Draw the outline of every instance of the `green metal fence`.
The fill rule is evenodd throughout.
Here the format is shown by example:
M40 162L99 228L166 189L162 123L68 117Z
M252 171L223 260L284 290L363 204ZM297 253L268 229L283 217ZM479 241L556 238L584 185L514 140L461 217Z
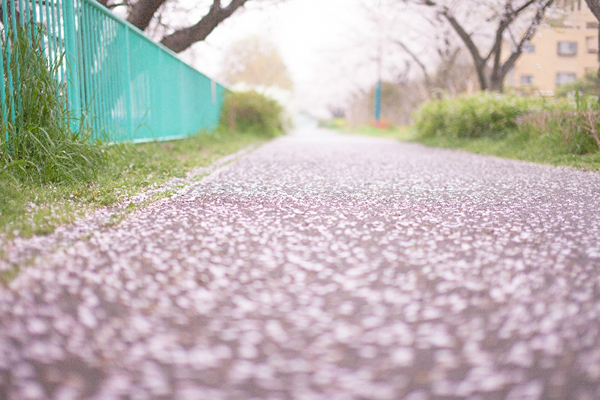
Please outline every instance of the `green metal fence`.
M56 80L64 88L62 92L75 116L81 116L95 131L107 135L112 142L129 140L136 142L184 137L200 130L215 128L218 122L225 88L178 59L171 51L147 38L143 33L93 0L1 0L0 25L1 46L0 51L0 73L3 77L0 93L2 104L1 121L13 121L20 111L19 98L19 75L10 69L11 61L17 60L11 45L18 28L35 26L44 31L44 45L41 50L50 62L58 62L60 67L56 69Z

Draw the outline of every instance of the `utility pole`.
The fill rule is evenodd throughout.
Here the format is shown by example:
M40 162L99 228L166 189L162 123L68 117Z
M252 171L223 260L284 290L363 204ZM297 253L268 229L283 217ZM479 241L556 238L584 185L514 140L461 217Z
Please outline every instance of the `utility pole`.
M381 102L382 80L382 31L381 22L378 25L378 39L377 72L377 81L375 93L375 121L378 127L380 126L381 118ZM378 13L381 17L381 0L378 0Z

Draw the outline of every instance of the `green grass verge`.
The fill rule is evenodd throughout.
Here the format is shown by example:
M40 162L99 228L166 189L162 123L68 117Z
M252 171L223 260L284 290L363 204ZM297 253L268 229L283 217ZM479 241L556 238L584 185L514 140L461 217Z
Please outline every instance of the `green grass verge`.
M396 139L402 141L416 142L431 147L455 149L481 154L553 165L568 166L590 171L600 171L600 153L578 155L569 153L559 146L556 146L552 140L544 136L534 137L514 131L501 138L491 138L487 137L475 138L460 138L439 136L423 138L418 138L417 133L414 127L402 128L395 128L383 130L368 125L348 130L352 133Z
M97 177L89 183L79 182L51 183L42 184L30 183L20 183L6 176L0 176L0 233L4 233L8 239L17 236L26 237L41 234L49 234L59 225L71 222L85 214L100 208L117 204L131 196L176 177L183 177L189 171L196 167L209 165L217 159L242 149L252 144L258 144L268 140L264 136L248 133L232 133L221 129L215 132L203 132L189 138L166 142L156 142L136 145L122 144L109 147L105 149L108 165L98 172ZM170 193L162 193L163 198ZM162 195L158 194L153 200L157 199Z
M527 137L514 132L503 138L458 138L440 137L422 138L417 141L427 146L462 150L478 154L482 154L552 165L568 166L590 171L600 171L600 153L579 155L561 151L561 148L553 147L551 142L544 137Z
M354 128L347 127L339 130L345 133L357 134L380 137L395 139L403 141L411 141L415 139L415 133L413 127L403 127L393 126L389 128L382 129L371 125L362 125Z

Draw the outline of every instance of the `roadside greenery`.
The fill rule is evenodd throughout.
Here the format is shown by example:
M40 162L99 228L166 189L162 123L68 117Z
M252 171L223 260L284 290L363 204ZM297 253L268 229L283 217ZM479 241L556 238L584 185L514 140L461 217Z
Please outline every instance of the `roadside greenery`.
M222 122L216 131L201 132L189 138L170 142L158 142L135 145L129 144L109 145L99 140L92 140L90 131L68 111L63 88L55 78L63 60L57 59L52 65L39 49L43 47L41 26L20 27L17 37L10 36L14 56L5 65L20 84L13 86L5 74L0 82L11 99L18 99L7 104L9 116L12 111L16 117L13 122L0 119L0 243L10 237L52 233L57 225L68 223L96 209L117 204L135 194L160 185L175 177L182 177L194 168L208 165L221 157L284 132L281 117L283 109L278 103L257 93L229 93L225 102ZM160 190L150 201L170 194ZM0 49L6 47L6 35L1 35Z
M415 134L414 127L410 126L399 126L391 125L385 128L382 128L372 124L364 125L356 127L345 126L337 129L345 133L359 134L361 135L382 137L404 141L415 141Z
M0 115L0 175L6 179L30 183L70 182L80 181L89 182L94 179L96 172L106 164L104 148L100 143L94 143L90 138L91 132L75 120L66 106L66 98L60 94L64 89L55 78L59 73L62 57L50 64L40 49L44 47L42 32L43 26L32 23L18 28L15 36L0 34L0 48L5 48L10 45L12 50L5 67L11 72L12 79L3 79L4 92L10 100L5 103L7 115L15 114L14 122L4 121ZM18 78L19 85L9 84ZM4 183L0 188L10 191ZM7 43L8 36L12 39Z
M555 91L555 96L558 98L562 98L570 96L574 96L576 92L577 93L583 96L592 96L597 97L600 93L600 79L596 73L588 73L582 78L577 79L570 83L562 85Z
M595 160L594 156L600 149L600 139L598 133L600 126L600 113L597 102L594 98L581 96L576 91L572 100L561 101L485 93L453 99L434 100L424 104L415 116L415 126L419 141L431 145L435 144L448 146L454 143L461 148L467 144L460 139L486 139L477 146L484 152L484 148L506 149L504 154L515 157L555 163L573 163L577 156ZM493 138L503 145L494 144ZM523 153L527 148L527 154Z
M246 132L252 132L257 135L268 137L274 137L284 132L283 109L278 102L255 91L247 91L245 92L229 92L225 96L221 118L221 126L227 128L231 131L239 130Z
M421 138L440 136L459 138L502 137L517 128L518 118L529 113L535 113L551 107L543 98L528 98L515 95L505 95L484 92L473 96L463 96L452 99L429 100L415 113L415 126Z
M265 141L265 137L252 133L233 132L222 128L212 132L201 132L194 136L181 140L140 144L121 144L107 147L105 152L106 164L91 181L72 181L43 183L30 181L20 182L6 176L0 176L0 231L9 237L16 236L28 237L35 234L47 234L53 232L57 225L71 222L85 214L100 208L117 204L135 194L160 185L175 177L182 177L196 167L206 166L220 158L254 144L258 144ZM153 200L169 195L169 192L160 192Z
M560 99L530 98L508 94L482 93L472 96L464 96L452 99L431 100L423 105L415 115L415 124L409 129L382 130L371 127L354 128L353 132L396 138L400 140L419 142L428 146L458 149L477 153L557 165L563 165L592 170L600 170L600 112L596 98L588 96L580 96L577 90L571 96Z

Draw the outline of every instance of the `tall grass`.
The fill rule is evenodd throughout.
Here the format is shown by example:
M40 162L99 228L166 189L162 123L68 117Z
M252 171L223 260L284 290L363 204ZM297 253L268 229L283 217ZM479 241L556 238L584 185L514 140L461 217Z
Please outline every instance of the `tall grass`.
M556 148L566 153L578 155L592 154L600 151L600 139L599 135L600 125L600 115L597 99L587 96L581 96L577 90L569 108L559 107L524 115L518 119L518 129L523 133L531 137L543 139Z
M11 56L5 62L5 71L10 70L14 81L12 87L6 76L2 77L7 95L20 100L7 105L15 109L15 121L0 121L0 178L4 187L11 186L15 183L36 183L90 181L96 176L98 170L106 164L103 147L98 143L93 143L90 139L91 131L70 112L67 105L65 85L57 80L63 59L59 57L51 63L44 54L43 26L33 23L18 27L16 35L0 33L3 50L10 46Z
M541 98L529 98L513 95L506 95L483 93L472 96L465 96L454 99L433 100L427 103L416 113L415 124L420 140L428 140L432 138L455 139L495 139L510 138L511 143L531 141L555 154L564 154L579 155L594 154L600 151L600 114L597 101L589 97L582 97L577 91L572 100L549 100Z

